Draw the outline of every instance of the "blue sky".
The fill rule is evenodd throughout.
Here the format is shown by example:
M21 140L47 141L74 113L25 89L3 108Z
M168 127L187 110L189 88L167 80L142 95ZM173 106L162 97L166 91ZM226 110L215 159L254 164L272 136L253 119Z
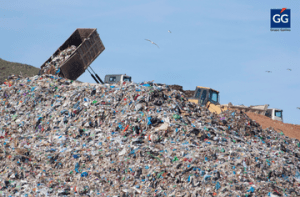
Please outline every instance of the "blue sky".
M300 111L295 107L300 107L299 97L300 93L299 67L300 57L300 1L291 0L287 1L277 0L252 1L230 0L209 1L193 0L186 1L180 0L129 0L125 1L115 0L111 1L95 0L48 0L20 0L4 1L0 0L0 58L10 61L25 63L39 68L53 53L73 32L77 28L96 28L106 49L91 65L102 79L107 74L114 74L125 73L132 76L134 82L138 82L154 80L161 83L182 85L184 89L194 89L197 85L210 87L220 91L220 103L225 104L231 102L235 104L253 105L268 104L272 107L283 109L284 122L300 124ZM270 32L270 8L291 8L291 32ZM87 71L77 80L94 83ZM150 39L159 45L159 49L144 39ZM269 69L273 73L265 73ZM291 72L286 69L291 68ZM171 35L168 30L172 31Z

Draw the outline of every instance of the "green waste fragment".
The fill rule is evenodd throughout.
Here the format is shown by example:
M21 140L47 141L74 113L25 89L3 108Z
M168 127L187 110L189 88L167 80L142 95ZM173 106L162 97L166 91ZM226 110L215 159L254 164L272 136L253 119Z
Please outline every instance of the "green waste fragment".
M162 161L157 157L156 157L149 152L146 153L148 154L155 158L156 159L162 164Z
M163 171L161 172L157 175L157 179L158 178L165 172Z
M96 101L95 99L92 103L94 104L98 102Z
M174 114L173 117L175 119L180 119L181 118L180 115L176 114Z

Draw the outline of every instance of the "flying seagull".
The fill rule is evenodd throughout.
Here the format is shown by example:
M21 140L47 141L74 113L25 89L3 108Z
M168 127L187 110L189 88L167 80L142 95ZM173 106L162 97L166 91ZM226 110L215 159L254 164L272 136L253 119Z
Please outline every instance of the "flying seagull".
M265 72L272 73L272 71L271 71L267 71Z
M298 107L296 108L300 110L300 107Z
M169 30L168 31L169 33L173 33Z
M152 43L150 44L153 44L157 46L159 49L159 46L155 43L152 41L148 39L144 39L150 42Z
M292 71L292 69L288 69L286 70Z

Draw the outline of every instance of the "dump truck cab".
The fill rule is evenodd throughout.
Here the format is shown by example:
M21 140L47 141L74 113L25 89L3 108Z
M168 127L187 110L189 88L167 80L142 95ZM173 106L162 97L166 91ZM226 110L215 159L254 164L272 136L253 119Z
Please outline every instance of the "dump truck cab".
M112 84L115 83L122 82L120 83L127 82L131 82L131 76L127 76L126 74L108 74L110 75L106 75L105 78L104 83Z
M283 123L283 118L282 113L283 115L283 110L274 108L270 108L266 110L266 114L265 115L273 120L275 120L282 121Z

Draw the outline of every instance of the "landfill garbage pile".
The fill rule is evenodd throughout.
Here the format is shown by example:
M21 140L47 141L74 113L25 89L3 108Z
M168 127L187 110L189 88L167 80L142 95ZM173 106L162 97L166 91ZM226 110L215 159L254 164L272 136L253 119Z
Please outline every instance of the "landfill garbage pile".
M244 113L240 112L227 111L219 115L210 113L207 109L188 102L182 93L167 86L151 86L147 83L127 83L111 85L78 83L51 75L43 75L22 79L16 79L10 87L3 84L0 88L0 158L0 195L9 196L147 196L292 196L300 196L299 150L300 146L299 141L285 136L272 130L264 130Z
M5 85L11 87L14 80L19 79L17 78L22 78L22 76L18 75L17 76L13 75L8 76L7 79L2 83ZM0 85L2 84L1 82Z
M195 96L194 95L195 91L193 90L183 90L183 87L179 85L174 85L176 84L172 85L169 85L170 88L173 89L177 90L181 92L185 93L185 95L187 98Z
M77 46L73 45L60 52L57 56L53 57L51 57L51 60L45 64L46 65L42 68L43 72L43 73L50 74L56 74L60 73L60 67L72 54L76 49L76 47Z

